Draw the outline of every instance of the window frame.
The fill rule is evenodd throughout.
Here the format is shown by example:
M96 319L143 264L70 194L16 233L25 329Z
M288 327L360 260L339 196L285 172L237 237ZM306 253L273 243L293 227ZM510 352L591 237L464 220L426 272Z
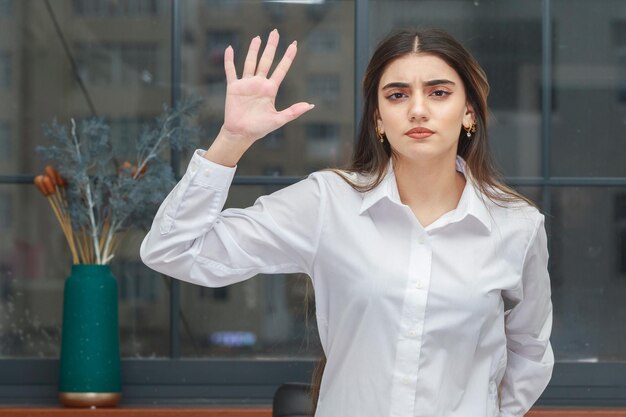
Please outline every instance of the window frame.
M271 405L273 394L279 385L286 382L308 382L316 361L286 358L279 360L264 360L244 359L240 360L196 359L145 360L129 359L122 360L122 392L124 405L187 405L191 403L198 405ZM626 405L626 363L589 363L561 362L555 369L553 378L536 405L547 406L580 406L601 407ZM0 360L3 371L0 375L0 404L46 405L58 403L58 361L53 359Z
M181 359L178 314L170 314L170 354L168 358L154 360L122 359L123 400L125 404L146 404L169 405L183 404L230 405L270 405L276 387L285 382L309 382L315 364L314 360L282 358L274 360L234 359ZM538 405L565 406L626 406L626 361L593 363L577 362L557 362L551 382L539 400ZM595 187L626 187L626 178L552 177L550 164L551 138L550 115L552 107L552 13L551 0L542 0L542 176L529 178L517 177L506 178L509 185L541 187L544 211L551 212L551 188L567 186ZM0 404L57 404L58 360L52 359L0 359ZM355 106L354 123L358 127L362 103L360 84L369 54L369 0L354 0L355 14ZM172 55L171 102L175 103L181 99L181 0L171 0ZM298 181L300 177L274 176L243 177L237 176L233 185L288 185ZM180 283L172 279L170 295L170 312L180 311ZM30 185L33 176L23 175L0 175L0 183ZM180 173L180 155L172 150L172 169ZM549 232L551 225L548 216L545 224Z

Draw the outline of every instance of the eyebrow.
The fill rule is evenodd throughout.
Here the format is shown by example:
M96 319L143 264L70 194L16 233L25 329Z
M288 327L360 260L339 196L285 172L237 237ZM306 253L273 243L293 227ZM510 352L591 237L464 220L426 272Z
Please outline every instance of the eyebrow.
M423 83L424 86L448 85L457 85L453 81L445 79L433 79L435 80L430 80ZM402 82L391 82L382 87L383 90L393 88L409 88L411 84Z

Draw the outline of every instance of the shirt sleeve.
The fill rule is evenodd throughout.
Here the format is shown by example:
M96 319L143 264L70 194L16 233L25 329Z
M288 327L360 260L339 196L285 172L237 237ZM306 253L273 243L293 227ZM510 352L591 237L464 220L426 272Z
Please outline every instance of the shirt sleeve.
M549 339L552 326L552 310L550 281L547 269L548 258L547 241L543 216L539 213L536 225L524 258L521 283L521 287L513 291L503 293L503 297L515 303L513 308L505 312L505 328L507 339L507 364L504 376L500 386L500 417L521 417L528 411L544 390L550 380L554 363L554 356Z
M142 261L152 269L177 279L209 287L220 287L244 280L260 273L278 273L309 272L317 249L323 216L324 194L320 176L313 174L306 179L266 196L260 197L253 206L245 209L222 209L236 169L216 164L202 157L203 151L197 150L193 156L184 176L163 202L156 215L150 230L142 242L140 253Z

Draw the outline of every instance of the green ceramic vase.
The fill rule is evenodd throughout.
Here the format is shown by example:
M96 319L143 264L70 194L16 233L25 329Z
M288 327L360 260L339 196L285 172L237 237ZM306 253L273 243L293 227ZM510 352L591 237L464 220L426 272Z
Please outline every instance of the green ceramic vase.
M59 378L59 396L62 403L67 406L84 407L116 406L121 396L121 383L118 314L118 294L117 283L108 265L73 265L71 274L65 282L63 310L62 339Z

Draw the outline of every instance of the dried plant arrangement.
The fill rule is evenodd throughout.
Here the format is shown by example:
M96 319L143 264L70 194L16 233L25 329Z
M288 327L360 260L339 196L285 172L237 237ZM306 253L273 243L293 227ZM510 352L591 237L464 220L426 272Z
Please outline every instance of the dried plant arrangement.
M193 149L200 132L198 128L190 125L189 120L197 111L201 103L199 99L191 98L172 108L166 106L152 127L146 125L136 139L134 162L121 159L112 143L109 124L100 118L92 118L77 122L71 118L69 128L55 120L49 125L44 126L44 134L50 139L50 146L38 146L36 151L47 165L43 174L35 177L34 183L41 193L47 198L68 242L74 264L108 264L113 258L127 230L131 227L149 227L160 204L175 184L175 177L169 162L163 157L166 150L170 148L181 151Z

